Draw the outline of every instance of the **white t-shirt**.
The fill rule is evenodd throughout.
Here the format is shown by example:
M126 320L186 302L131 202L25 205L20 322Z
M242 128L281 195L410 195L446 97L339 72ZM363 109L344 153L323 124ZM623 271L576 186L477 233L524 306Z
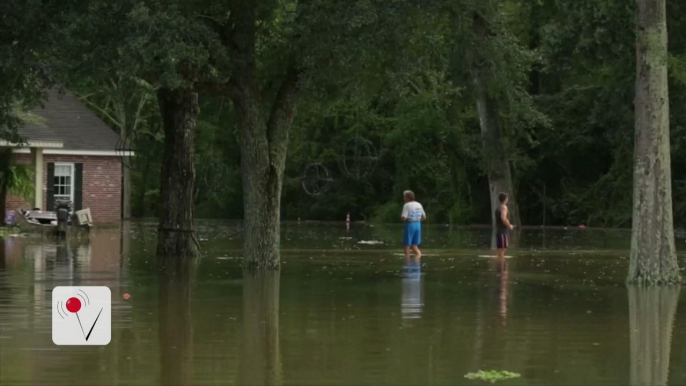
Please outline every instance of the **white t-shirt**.
M412 222L421 221L422 216L426 214L421 204L415 201L405 203L403 208L401 216L407 218L407 221Z

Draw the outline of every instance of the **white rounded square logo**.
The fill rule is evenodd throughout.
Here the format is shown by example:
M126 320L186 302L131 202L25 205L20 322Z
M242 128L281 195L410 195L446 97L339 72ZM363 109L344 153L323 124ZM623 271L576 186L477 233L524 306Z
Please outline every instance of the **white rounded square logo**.
M109 288L104 286L82 286L76 287L60 286L54 288L52 292L52 340L57 345L108 345L111 339L111 292Z

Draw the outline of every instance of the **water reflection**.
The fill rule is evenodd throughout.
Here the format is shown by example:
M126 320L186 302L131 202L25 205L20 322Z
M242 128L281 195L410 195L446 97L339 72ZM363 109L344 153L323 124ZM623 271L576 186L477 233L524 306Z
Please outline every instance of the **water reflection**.
M257 272L251 271L244 271L243 278L243 320L241 354L239 374L239 384L252 385L281 385L283 381L283 374L279 333L280 277L280 271Z
M501 321L503 326L507 324L508 299L509 291L509 276L508 263L506 259L497 259L495 263L497 273L499 277L499 313L501 317Z
M158 316L161 372L161 383L165 385L191 385L193 349L193 332L191 320L191 286L195 263L192 259L174 259L175 263L170 262L159 270L159 312Z
M574 231L581 238L562 240L560 232L553 230L547 236L551 251L528 251L531 246L540 248L540 230L523 230L516 258L503 261L481 257L491 230L471 231L434 229L428 236L427 265L399 279L404 260L392 244L369 246L355 244L359 240L396 240L399 228L351 224L349 235L341 224L325 228L301 224L298 232L286 230L291 248L304 248L296 253L286 253L281 273L242 274L239 245L226 239L236 226L206 226L202 232L204 256L196 268L179 277L159 274L155 262L155 224L133 223L130 230L96 229L87 240L70 239L67 244L37 237L8 238L0 249L0 384L112 385L201 384L465 384L464 374L482 369L503 369L523 374L508 384L589 385L648 384L686 383L686 355L680 350L668 351L670 325L676 343L686 335L676 324L683 323L684 313L674 314L677 295L668 291L628 293L622 285L628 263L616 253L585 251L609 234ZM107 347L57 348L51 341L50 291L56 285L108 285L112 291L112 341ZM560 245L575 247L580 250L560 251ZM129 300L121 299L124 292L132 294ZM132 237L122 241L120 234Z
M629 286L628 290L630 317L630 352L631 362L630 379L632 385L666 385L668 380L672 329L680 292L680 286L652 287Z
M402 288L401 311L403 319L417 319L421 318L423 305L421 267L419 262L412 260L404 267L404 276L402 280Z

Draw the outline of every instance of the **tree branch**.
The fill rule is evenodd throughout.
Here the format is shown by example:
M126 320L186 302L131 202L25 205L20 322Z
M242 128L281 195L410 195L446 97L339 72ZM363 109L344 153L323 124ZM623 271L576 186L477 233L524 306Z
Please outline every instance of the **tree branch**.
M96 109L97 110L109 119L118 127L121 128L121 123L110 115L108 112L86 98L82 96L79 96L79 100L80 99L85 102L90 106Z
M132 132L130 135L135 133L137 129L137 127L140 121L141 113L143 108L147 102L147 98L148 96L146 92L142 91L141 96L135 116L134 122L132 126Z

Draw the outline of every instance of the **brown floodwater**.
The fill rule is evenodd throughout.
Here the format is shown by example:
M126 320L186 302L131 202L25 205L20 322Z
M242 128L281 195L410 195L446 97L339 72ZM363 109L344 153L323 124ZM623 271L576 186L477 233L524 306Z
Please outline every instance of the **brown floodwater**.
M557 229L525 229L512 236L516 247L507 252L513 257L502 262L491 258L489 230L426 226L420 273L413 266L406 276L400 246L401 227L329 224L285 223L282 236L283 266L279 272L248 274L241 269L241 223L198 222L203 257L194 265L176 273L159 273L155 256L155 223L147 222L126 223L120 228L95 230L89 237L59 242L38 237L10 237L0 243L0 385L114 385L197 384L374 385L487 384L464 376L483 369L520 373L520 377L498 383L551 385L686 384L686 353L679 344L686 338L686 306L678 288L648 289L627 288L623 283L628 267L629 230ZM55 286L108 286L112 293L112 339L108 346L55 346L52 341L51 291ZM686 242L679 238L680 266L685 267Z

